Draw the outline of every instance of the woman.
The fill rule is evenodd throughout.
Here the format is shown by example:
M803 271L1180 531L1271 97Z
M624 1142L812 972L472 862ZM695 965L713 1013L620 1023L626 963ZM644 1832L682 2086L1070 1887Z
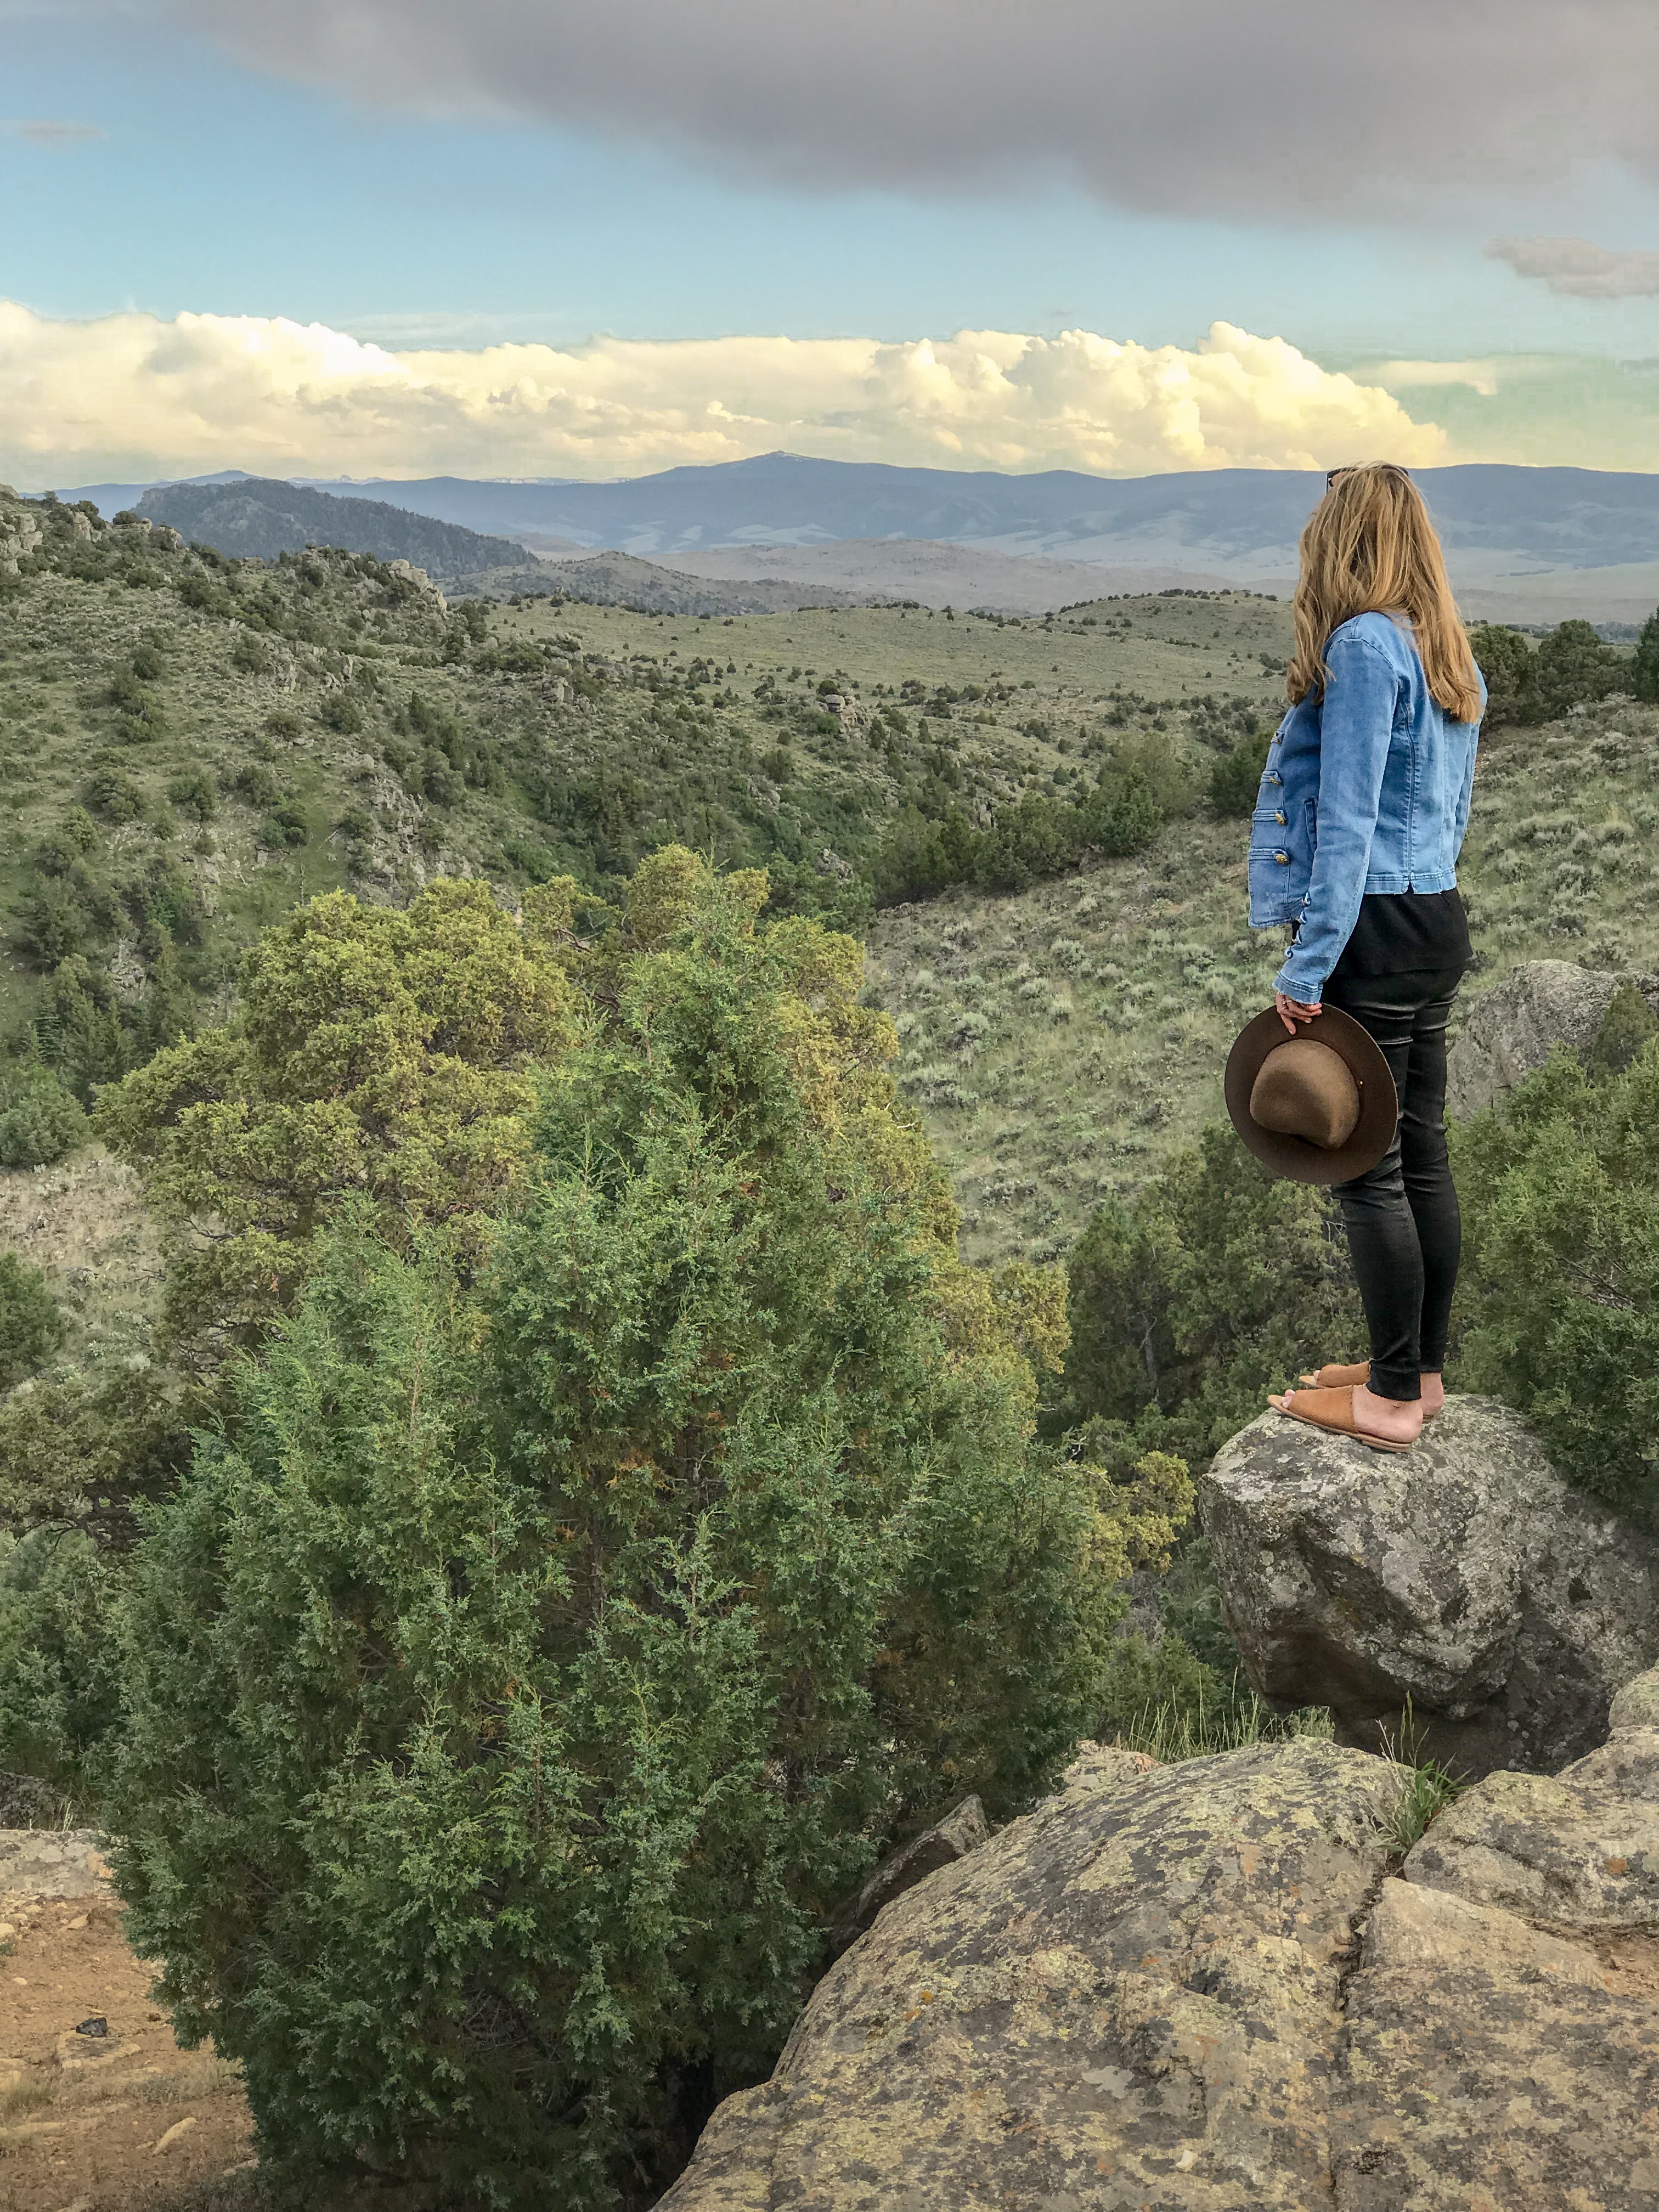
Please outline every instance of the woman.
M1252 925L1290 924L1291 945L1275 983L1275 1005L1290 1034L1329 1004L1347 1012L1375 1037L1391 1068L1401 1104L1394 1145L1372 1170L1336 1188L1369 1328L1370 1363L1324 1368L1269 1403L1296 1418L1399 1445L1413 1443L1443 1402L1442 1374L1462 1232L1444 1130L1447 1019L1471 950L1455 867L1466 830L1485 688L1453 600L1441 548L1420 495L1402 468L1383 464L1335 470L1302 536L1287 694L1292 702L1270 750L1253 825L1249 867Z

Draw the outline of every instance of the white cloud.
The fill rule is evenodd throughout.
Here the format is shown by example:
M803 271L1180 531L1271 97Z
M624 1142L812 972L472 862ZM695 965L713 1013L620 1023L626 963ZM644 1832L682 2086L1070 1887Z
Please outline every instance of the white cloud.
M1498 395L1500 371L1508 365L1495 360L1444 361L1397 359L1379 362L1372 371L1377 382L1389 390L1464 386L1487 398Z
M1650 178L1659 173L1651 90L1659 76L1659 9L1643 0L125 0L128 8L178 21L257 65L426 113L514 117L632 134L796 186L944 185L1019 178L1048 166L1118 204L1226 215L1421 216L1553 198L1587 164L1622 161Z
M1446 458L1446 437L1378 386L1325 370L1287 343L1217 323L1196 349L1150 348L1074 331L1052 339L1000 332L961 332L947 341L805 340L749 336L675 343L597 339L576 349L524 343L465 350L394 351L313 323L183 313L171 322L134 313L82 323L46 319L17 305L0 303L0 474L32 484L246 468L258 473L607 477L742 458L781 447L832 458L1018 471L1062 466L1118 475L1218 466L1313 467L1380 455L1420 465Z
M1565 236L1496 238L1486 248L1488 255L1508 264L1522 276L1540 279L1556 294L1596 298L1659 296L1659 251L1612 251L1582 238Z

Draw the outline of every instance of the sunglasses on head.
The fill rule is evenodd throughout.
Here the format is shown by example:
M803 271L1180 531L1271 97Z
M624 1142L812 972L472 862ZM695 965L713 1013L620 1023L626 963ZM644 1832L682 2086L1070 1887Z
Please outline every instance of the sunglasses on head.
M1341 477L1354 472L1360 465L1346 465L1330 470L1326 476L1328 493ZM1408 471L1398 465L1386 463L1378 465L1380 472L1397 477L1408 483L1410 479Z

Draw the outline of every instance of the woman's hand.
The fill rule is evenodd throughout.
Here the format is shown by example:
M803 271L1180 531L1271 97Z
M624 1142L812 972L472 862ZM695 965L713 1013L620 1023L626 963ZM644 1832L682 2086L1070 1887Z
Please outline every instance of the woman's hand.
M1310 1022L1322 1012L1322 1002L1306 1003L1293 1000L1282 992L1275 992L1275 1007L1288 1034L1294 1037L1298 1024Z

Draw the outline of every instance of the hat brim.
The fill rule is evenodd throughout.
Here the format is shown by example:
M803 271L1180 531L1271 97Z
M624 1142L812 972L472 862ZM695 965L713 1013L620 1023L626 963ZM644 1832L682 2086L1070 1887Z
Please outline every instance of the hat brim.
M1327 1149L1305 1139L1263 1127L1251 1115L1249 1103L1256 1077L1269 1053L1289 1039L1276 1007L1270 1007L1248 1023L1231 1048L1225 1070L1224 1095L1229 1116L1248 1149L1277 1176L1323 1187L1353 1179L1376 1165L1394 1142L1400 1106L1392 1074L1379 1045L1356 1019L1334 1006L1326 1006L1316 1018L1297 1025L1297 1036L1313 1038L1335 1050L1347 1065L1360 1094L1359 1118L1343 1146Z

